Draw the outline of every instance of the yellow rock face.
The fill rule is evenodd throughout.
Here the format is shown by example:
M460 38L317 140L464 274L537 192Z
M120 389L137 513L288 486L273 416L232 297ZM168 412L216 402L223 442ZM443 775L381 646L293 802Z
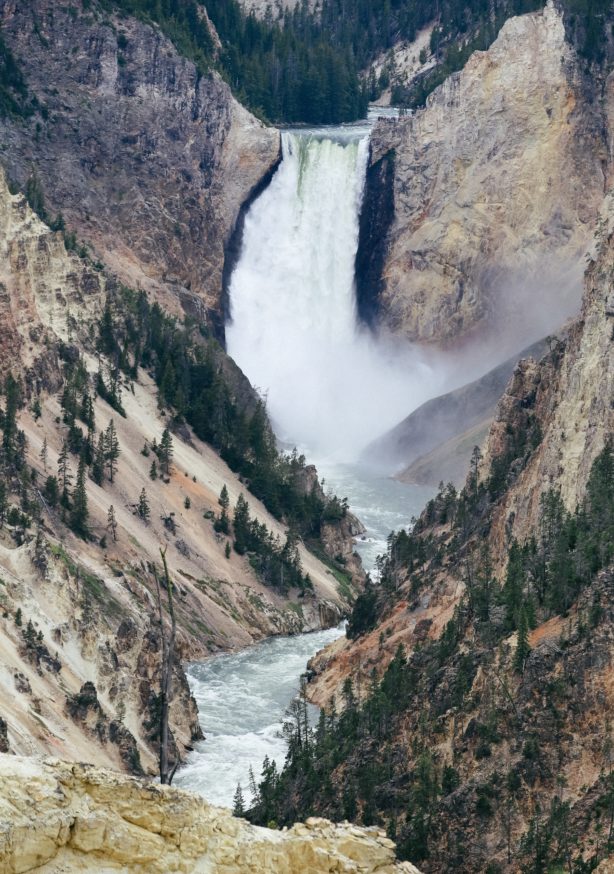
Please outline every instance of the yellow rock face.
M89 766L0 755L0 874L17 874L28 871L62 874L77 872L134 872L140 874L261 874L341 874L346 871L367 874L419 874L412 864L395 862L393 843L378 829L362 829L346 823L337 826L316 817L282 832L254 827L192 794Z
M386 155L394 154L394 219L388 235L380 302L382 319L390 329L415 341L450 347L488 329L522 337L543 336L535 326L549 305L557 307L562 318L578 309L581 286L581 260L590 241L607 182L608 160L603 134L612 97L608 91L602 111L589 103L581 92L580 64L565 37L563 20L550 2L543 11L509 19L488 52L475 52L461 72L450 77L429 98L425 109L395 123L381 122L372 136L372 164Z

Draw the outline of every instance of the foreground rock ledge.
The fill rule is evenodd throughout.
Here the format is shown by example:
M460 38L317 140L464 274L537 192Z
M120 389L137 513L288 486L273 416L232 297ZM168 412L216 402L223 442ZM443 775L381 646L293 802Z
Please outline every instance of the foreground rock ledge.
M0 754L0 874L36 871L56 874L75 872L134 872L156 874L179 872L218 874L310 874L352 872L387 874L419 874L412 865L395 861L394 846L380 830L359 828L348 824L334 825L324 819L313 819L282 832L255 827L189 793L86 765Z

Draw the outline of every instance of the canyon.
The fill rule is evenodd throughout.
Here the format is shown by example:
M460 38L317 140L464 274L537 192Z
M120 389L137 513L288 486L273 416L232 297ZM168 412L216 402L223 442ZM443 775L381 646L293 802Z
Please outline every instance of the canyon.
M586 560L595 573L560 610L533 601L511 617L504 606L516 549L526 558L547 549L543 508L579 532L595 488L595 469L607 480L607 448L613 432L614 204L611 187L612 79L604 68L590 67L569 38L569 18L559 3L507 20L489 51L479 52L429 96L424 109L351 129L281 132L249 114L217 71L202 72L155 24L92 1L63 7L48 0L0 0L2 39L26 75L28 112L0 114L0 367L4 388L2 464L21 452L23 465L9 476L0 529L0 871L295 871L416 872L408 857L426 872L517 872L537 845L542 825L568 863L607 873L611 839L613 578L608 544ZM177 623L170 720L172 757L178 765L203 737L186 664L265 639L333 627L349 615L348 631L309 662L307 698L329 712L315 732L297 722L310 772L277 775L277 808L265 808L261 786L249 818L267 825L307 821L281 830L249 824L189 793L156 785L161 648L172 621ZM403 513L371 580L366 580L355 540L370 533L297 451L282 465L275 437L345 460L363 454L410 483L449 481L413 521ZM73 525L75 494L48 502L48 481L77 430L93 452L95 432L112 427L120 447L116 468L84 476L86 449L69 450L70 477L87 481L88 536ZM354 715L363 722L354 743L310 759ZM270 545L266 556L236 540L241 495L249 500L249 535ZM274 585L271 566L283 550L300 569L298 586ZM320 507L299 536L280 495L286 488L301 507ZM177 378L177 362L220 403L193 411L188 381ZM247 447L243 460L217 438L226 417ZM75 372L90 395L71 419L69 409ZM396 46L411 76L421 74L413 46ZM152 347L163 331L177 356L157 359ZM168 605L160 603L161 559L169 564ZM172 433L172 464L161 461L159 440ZM10 423L11 376L19 377L15 421ZM270 459L264 474L253 464L256 447ZM569 588L564 555L556 572ZM537 591L538 568L525 575Z

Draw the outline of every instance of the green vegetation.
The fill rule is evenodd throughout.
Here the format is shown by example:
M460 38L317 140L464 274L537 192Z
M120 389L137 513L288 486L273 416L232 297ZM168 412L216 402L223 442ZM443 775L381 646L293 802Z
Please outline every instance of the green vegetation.
M292 588L298 588L302 593L313 588L309 575L303 575L296 533L289 531L282 547L279 538L275 538L264 523L259 523L255 517L251 518L249 512L249 506L242 493L238 498L233 517L234 549L240 555L249 554L250 563L263 582L285 594Z
M29 93L23 73L16 59L0 34L0 118L11 115L28 117L33 113L37 105L36 101L29 99Z
M390 83L391 65L386 63L379 77L367 72L373 61L401 40L413 40L420 29L435 22L430 48L437 65L409 86L397 84L393 91L393 104L413 107L423 105L428 94L452 73L461 69L474 51L488 49L508 17L542 8L545 0L353 0L322 0L318 14L313 14L305 2L275 20L267 16L263 21L244 11L236 0L97 0L100 8L156 23L173 42L180 53L195 63L201 77L216 68L232 87L236 96L258 115L272 122L339 123L365 117L368 99L375 99ZM590 64L608 61L612 13L610 0L562 0L568 37ZM0 35L0 114L27 117L41 109L35 97L30 96L22 68ZM117 53L120 70L130 61L131 44L120 22L117 34ZM51 225L64 233L67 249L77 249L75 234L66 232L61 215ZM217 49L202 11L203 5L221 40L222 48ZM40 206L39 215L44 216L44 200L33 198Z
M573 513L566 512L556 491L544 494L539 531L524 544L511 543L504 583L496 583L486 549L471 550L464 532L481 531L486 506L497 500L477 480L478 453L474 457L475 474L461 493L444 486L411 531L392 535L380 564L381 582L369 585L355 603L347 634L354 638L374 628L393 600L400 579L408 579L416 596L435 569L456 559L466 590L439 639L420 643L409 658L400 645L383 676L358 677L345 682L341 709L334 704L321 714L317 727L310 726L303 701L295 703L286 728L290 749L282 772L266 760L261 782L253 787L248 817L261 825L273 821L281 827L314 814L384 826L398 843L400 855L419 864L428 860L435 841L442 840L441 821L450 840L460 840L469 819L508 822L521 799L541 785L546 798L554 798L550 809L537 810L521 841L514 842L508 830L509 852L526 874L558 870L557 865L575 874L591 870L613 848L614 776L607 772L591 798L593 819L601 823L601 842L588 863L582 860L581 824L549 789L558 774L566 718L573 718L571 701L581 687L583 672L610 650L607 617L611 618L612 562L614 558L614 448L610 439L593 464L584 501ZM529 641L530 629L554 615L566 616L573 605L575 613L556 652L529 670L533 657ZM489 761L504 740L514 766L507 775L497 770L467 772L467 762ZM452 762L440 757L450 735L453 739ZM463 849L448 845L448 853L463 860ZM505 643L513 630L517 632L515 647ZM474 691L479 670L483 679Z
M314 15L304 3L275 20L260 20L242 10L237 0L209 0L204 4L223 45L218 55L195 0L118 0L114 3L104 0L106 4L157 22L182 53L194 60L202 74L216 66L231 85L237 97L258 114L273 122L341 123L365 116L368 99L375 99L390 82L390 66L386 64L379 78L364 74L376 57L390 50L398 40L413 40L420 29L435 22L430 49L438 64L409 87L398 85L393 91L393 104L409 106L422 106L428 94L450 74L461 69L474 51L488 49L508 17L542 8L545 0L357 0L350 4L342 0L322 0L320 11ZM568 35L589 62L602 63L606 58L608 28L611 21L611 4L606 0L564 0Z
M289 525L303 538L319 538L321 524L332 514L343 515L348 508L335 498L324 498L316 488L306 492L303 484L306 460L295 452L287 455L278 452L263 402L250 397L247 401L243 387L241 397L229 371L225 368L223 355L217 343L202 326L196 326L188 320L182 325L164 313L158 304L150 305L144 293L134 293L124 288L116 298L109 299L99 326L99 348L109 356L113 366L132 379L141 366L151 373L158 386L160 405L172 409L174 423L189 422L198 437L212 445L233 470L240 474L250 491L261 500L272 514ZM151 447L158 459L162 472L169 473L172 456L172 440L168 428L163 435L159 446Z

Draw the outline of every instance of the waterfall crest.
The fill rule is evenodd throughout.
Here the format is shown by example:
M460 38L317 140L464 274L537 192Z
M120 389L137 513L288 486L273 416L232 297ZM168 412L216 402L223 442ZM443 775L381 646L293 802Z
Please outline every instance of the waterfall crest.
M268 409L280 438L309 450L314 454L350 462L369 441L393 425L423 398L418 387L426 368L407 350L392 349L357 323L354 278L360 211L368 154L368 132L360 130L341 135L286 131L282 136L283 160L270 185L252 205L246 217L241 254L229 285L231 316L226 332L228 351L257 388L267 397Z

